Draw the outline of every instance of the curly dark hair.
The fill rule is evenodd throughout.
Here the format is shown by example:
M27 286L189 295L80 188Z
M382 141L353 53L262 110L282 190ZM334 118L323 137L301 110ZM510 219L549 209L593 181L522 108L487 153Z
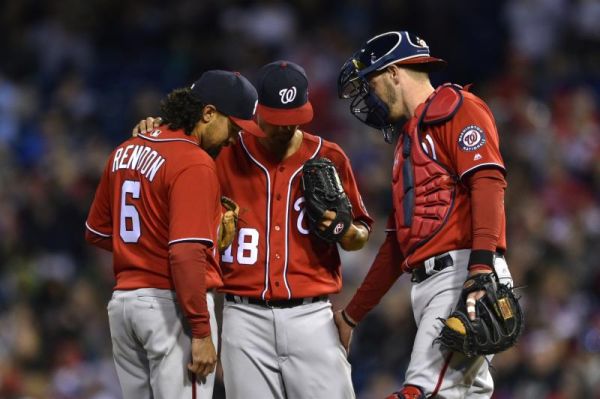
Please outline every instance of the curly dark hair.
M194 96L189 88L174 89L166 98L162 100L160 106L162 115L163 123L168 125L169 129L174 130L183 129L186 135L190 135L201 116L204 104Z

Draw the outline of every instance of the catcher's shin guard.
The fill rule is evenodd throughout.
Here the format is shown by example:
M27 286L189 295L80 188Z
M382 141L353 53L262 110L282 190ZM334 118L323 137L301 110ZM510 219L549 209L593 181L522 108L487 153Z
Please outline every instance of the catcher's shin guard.
M425 399L425 395L419 387L411 385L407 385L399 392L394 393L385 399Z

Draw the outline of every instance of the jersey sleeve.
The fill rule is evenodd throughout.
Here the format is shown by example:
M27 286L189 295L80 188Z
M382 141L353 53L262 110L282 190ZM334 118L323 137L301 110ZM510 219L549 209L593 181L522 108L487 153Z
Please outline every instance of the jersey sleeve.
M207 306L206 299L206 275L208 258L211 256L210 251L203 243L193 242L182 242L169 246L169 260L171 273L178 301L189 323L191 331L192 337L198 338L202 338L210 335L210 317Z
M186 168L176 176L170 187L169 194L169 245L181 242L201 242L211 247L216 243L216 232L215 217L220 214L220 189L215 171L208 166L199 164Z
M450 159L457 174L462 178L469 173L481 168L497 168L504 172L505 168L499 148L499 137L494 119L490 110L481 100L465 97L464 101L457 114L449 125L450 132L445 132L443 137Z
M370 232L373 223L373 219L370 216L365 206L360 193L358 187L355 177L351 168L350 162L346 155L340 150L340 161L335 163L340 175L340 179L344 188L344 190L352 205L353 216L354 220L363 224Z
M504 176L497 170L480 170L468 176L466 180L467 185L470 191L472 218L472 235L473 239L472 246L472 250L486 250L492 252L497 251L504 226L505 215L504 210L504 193L507 185Z
M386 223L385 233L392 232L396 232L395 212L393 209L388 216Z
M395 234L389 231L372 264L370 269L361 285L345 309L346 313L356 322L360 322L365 316L369 312L380 302L383 297L402 274L401 264L403 259Z
M87 232L103 239L111 239L113 231L112 214L111 203L112 203L110 187L110 167L111 163L109 159L102 175L93 200L86 222L86 226ZM89 238L88 242L92 242Z

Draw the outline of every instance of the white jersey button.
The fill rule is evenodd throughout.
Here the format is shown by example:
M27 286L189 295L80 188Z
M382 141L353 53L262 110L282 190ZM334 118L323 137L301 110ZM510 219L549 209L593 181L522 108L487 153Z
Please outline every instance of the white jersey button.
M275 259L280 259L281 255L280 257L279 253L275 253Z
M280 231L280 227L281 226L277 225L273 228L277 231Z

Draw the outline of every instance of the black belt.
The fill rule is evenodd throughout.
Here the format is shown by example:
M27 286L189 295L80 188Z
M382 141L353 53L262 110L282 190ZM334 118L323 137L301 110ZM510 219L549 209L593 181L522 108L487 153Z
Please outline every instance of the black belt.
M225 299L230 302L257 305L272 308L289 308L306 304L314 303L328 300L328 295L304 298L281 299L277 300L265 300L257 298L239 296L227 293L229 294L225 294Z
M435 272L429 275L423 263L419 265L412 269L412 274L411 281L418 283L422 282L432 275L448 267L453 266L453 260L450 254L446 254L435 258L433 270Z
M419 265L412 269L412 274L411 281L418 283L422 282L434 274L448 267L453 266L453 260L450 254L447 253L435 258L433 272L434 273L428 274L423 262ZM497 251L495 255L498 258L504 258L504 251Z

